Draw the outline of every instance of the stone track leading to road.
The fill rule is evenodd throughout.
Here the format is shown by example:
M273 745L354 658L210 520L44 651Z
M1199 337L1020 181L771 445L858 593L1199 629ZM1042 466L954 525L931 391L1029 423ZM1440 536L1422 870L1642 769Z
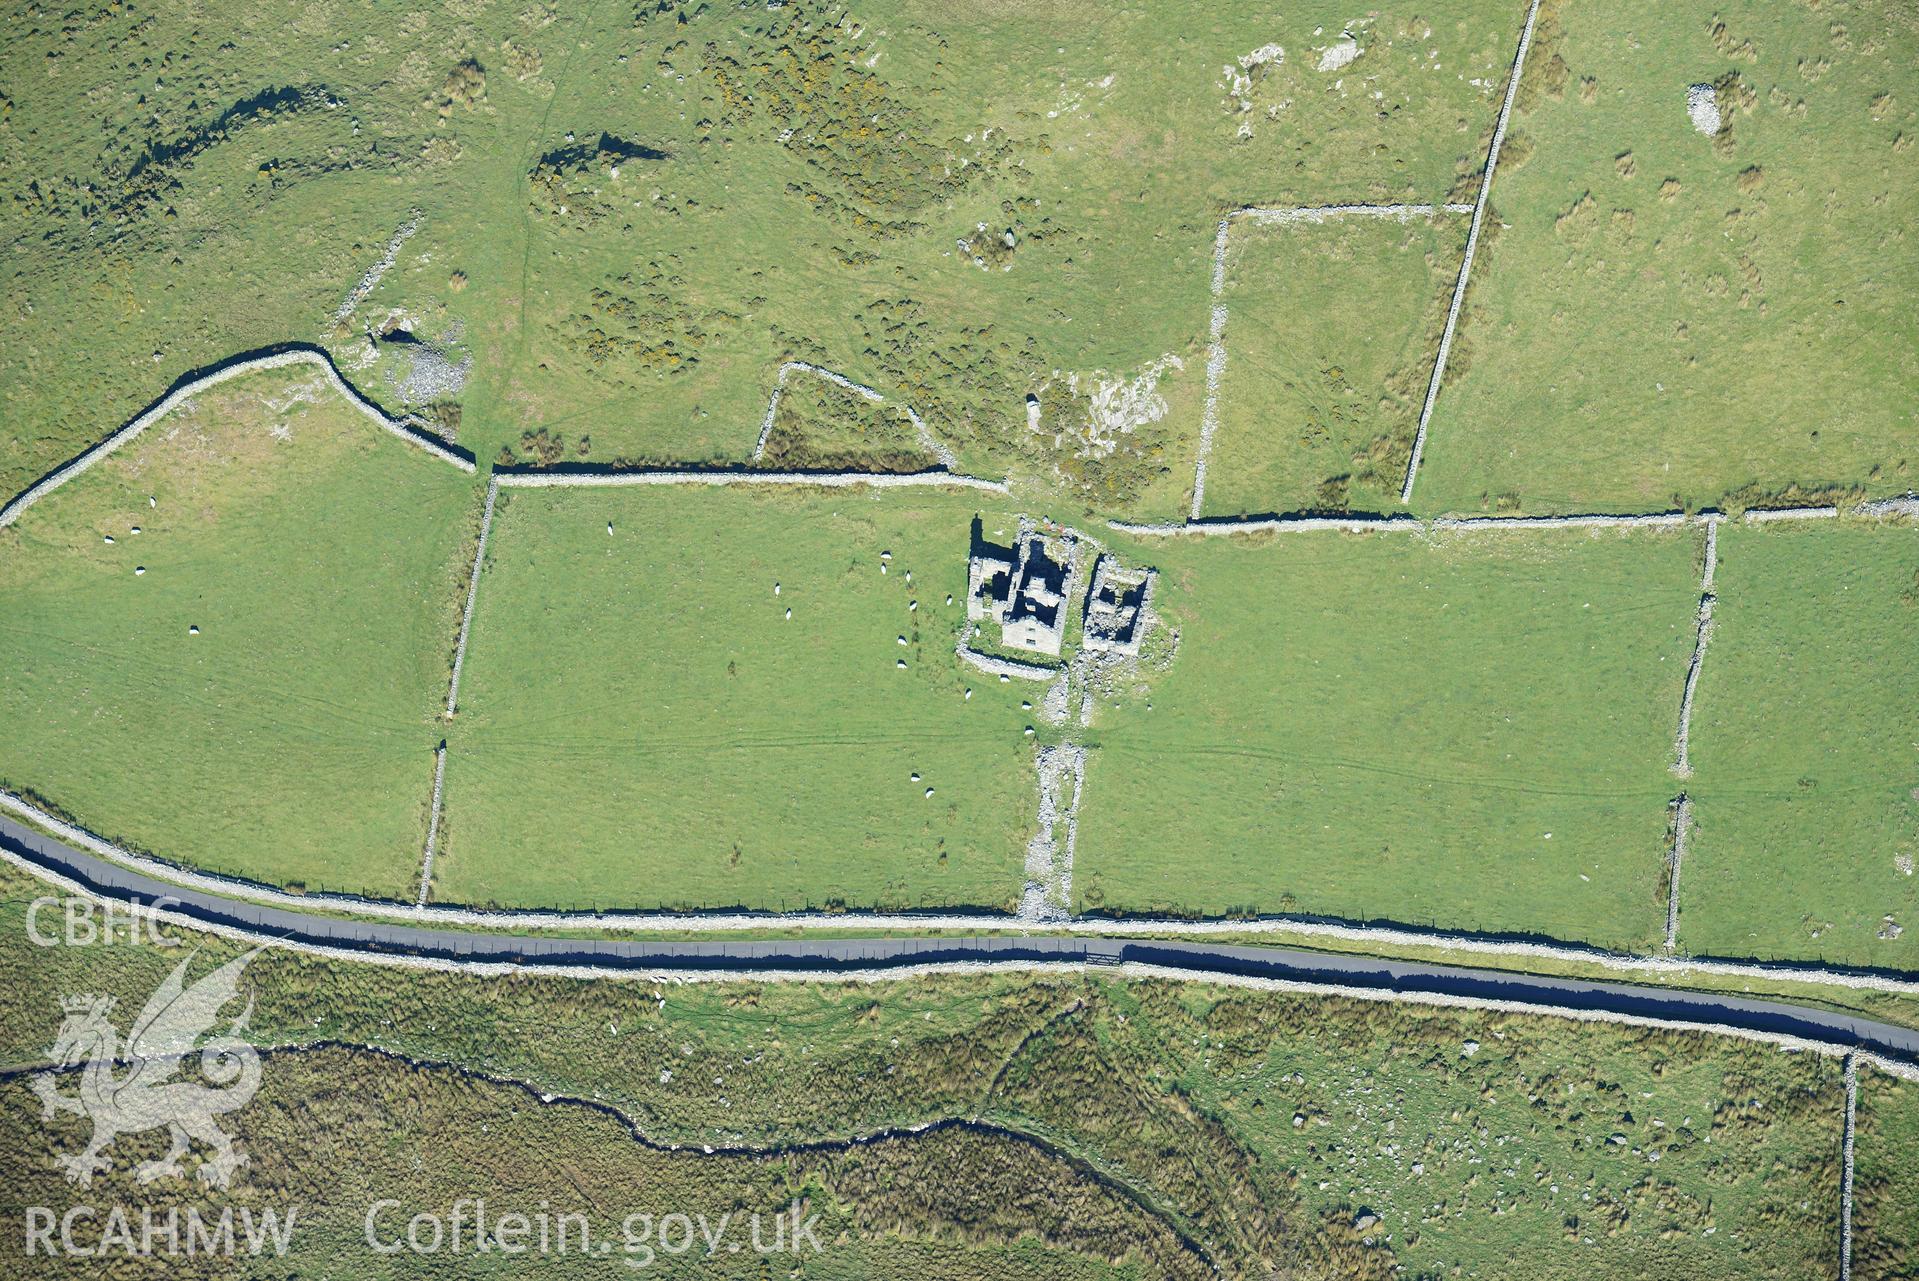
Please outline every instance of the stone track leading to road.
M1071 919L1046 926L1082 934L1160 933L1186 935L1241 933L1328 937L1365 946L1432 946L1506 956L1592 963L1623 971L1692 972L1784 981L1802 981L1919 994L1919 979L1902 975L1742 959L1673 956L1680 849L1674 849L1665 956L1634 956L1548 939L1500 937L1315 917L1265 917L1246 920ZM431 918L450 925L539 930L592 928L684 930L801 929L1002 929L1007 921L991 913L727 913L476 911L453 905L433 907ZM781 486L965 487L1005 494L1006 483L941 471L906 474L758 472L727 470L660 469L618 472L496 472L489 484L449 681L447 715L456 711L460 678L497 491L502 487L535 487L758 484ZM1171 524L1108 523L1118 531L1145 536L1217 535L1244 532L1388 532L1432 534L1564 529L1663 529L1704 524L1708 545L1704 591L1710 593L1717 525L1730 517L1709 513L1581 514L1540 517L1445 517L1377 516L1214 519ZM211 875L133 854L0 791L0 806L124 866L142 869L162 881L257 903L323 908L366 916L407 918L427 907L338 895L293 895L269 886ZM225 365L205 382L181 387L135 422L151 421L198 388L258 368L325 359L315 353L295 352ZM1747 510L1742 519L1752 523L1838 518L1837 506ZM1859 518L1892 519L1919 516L1919 499L1908 496L1862 504L1851 510ZM43 487L38 486L7 509L16 512ZM421 890L430 891L430 860L422 868ZM428 859L439 825L429 820Z
M109 862L168 886L269 907L329 910L414 923L535 930L577 929L726 931L759 929L1002 930L1014 921L991 913L826 914L485 911L324 895L304 895L198 872L132 854L1 792L0 806L61 834ZM1626 973L1703 974L1759 980L1820 983L1908 995L1919 994L1919 978L1900 974L1729 958L1627 955L1554 940L1448 933L1443 930L1310 917L1265 917L1248 920L1070 919L1041 925L1042 930L1079 936L1267 934L1332 940L1369 947L1429 946L1512 958L1587 963ZM457 709L458 681L494 499L500 487L695 485L759 485L842 488L958 487L1008 494L1008 483L938 470L906 474L777 472L691 467L630 471L571 469L549 472L496 472L490 482L448 692L448 714ZM252 372L303 364L316 366L339 393L384 430L469 473L476 469L469 456L387 414L343 378L322 349L286 344L232 357L181 381L140 415L0 508L0 527L10 523L42 496L80 474L200 391ZM1670 512L1638 514L1580 514L1540 517L1356 516L1194 520L1170 524L1108 523L1117 531L1146 536L1214 535L1247 532L1393 532L1425 534L1583 528L1662 528L1704 523L1710 544L1723 514ZM1387 216L1418 216L1424 207L1331 207L1324 209L1238 211L1254 221L1312 221L1364 212ZM1919 497L1908 495L1859 504L1846 514L1869 519L1919 518ZM1746 510L1741 518L1748 523L1834 519L1843 514L1836 506ZM0 821L0 827L34 836L30 830ZM422 889L429 885L430 861L423 866ZM1676 903L1671 903L1667 923L1676 924ZM438 826L430 822L429 852ZM1704 590L1710 593L1711 553Z

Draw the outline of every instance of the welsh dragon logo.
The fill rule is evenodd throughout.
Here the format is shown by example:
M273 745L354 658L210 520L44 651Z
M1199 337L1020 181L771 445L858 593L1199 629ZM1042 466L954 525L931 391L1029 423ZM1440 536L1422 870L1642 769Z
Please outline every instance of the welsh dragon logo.
M225 1189L234 1171L249 1160L214 1119L246 1105L258 1090L261 1072L259 1053L242 1035L253 1008L252 999L225 1032L195 1046L213 1026L222 1008L237 997L241 972L259 951L255 948L187 987L185 958L145 1003L123 1044L109 1018L115 999L88 995L63 998L64 1019L48 1055L56 1068L33 1076L32 1087L42 1101L42 1119L51 1120L60 1110L87 1117L95 1124L91 1140L82 1151L55 1157L69 1181L83 1187L110 1164L101 1154L119 1136L165 1127L172 1141L166 1154L135 1169L140 1183L181 1174L180 1162L196 1140L212 1149L197 1171L204 1184ZM201 1073L213 1086L176 1076L197 1048ZM78 1095L64 1095L56 1088L61 1076L78 1066Z

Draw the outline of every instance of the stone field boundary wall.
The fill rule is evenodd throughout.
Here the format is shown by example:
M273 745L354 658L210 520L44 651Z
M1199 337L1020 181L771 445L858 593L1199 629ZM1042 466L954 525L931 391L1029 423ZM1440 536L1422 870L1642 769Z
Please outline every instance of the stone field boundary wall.
M1010 493L1007 482L943 471L907 473L820 472L786 472L688 468L621 471L495 472L495 480L500 486L518 488L571 487L607 487L653 485L775 485L834 488L906 488L939 487L965 488L1001 494Z
M435 762L426 839L416 906L425 906L429 895L440 825L443 797L446 744L443 740L435 750Z
M1483 175L1473 207L1466 248L1416 430L1400 497L1401 504L1409 504L1428 435L1431 415L1441 387L1468 284L1498 162L1535 27L1540 0L1531 0L1511 69Z
M1691 724L1703 667L1713 632L1714 587L1720 525L1733 518L1715 510L1697 513L1673 512L1632 515L1583 514L1552 517L1443 517L1425 520L1405 516L1285 517L1239 520L1216 519L1154 524L1108 521L1109 527L1124 533L1146 537L1212 536L1241 533L1405 533L1425 535L1583 529L1674 529L1697 525L1704 530L1700 594L1694 620L1695 644L1685 675L1674 740L1673 775L1683 781L1691 776L1690 743ZM1739 519L1754 525L1851 518L1870 520L1919 520L1919 495L1908 495L1857 504L1846 511L1835 505L1746 510ZM1669 804L1673 815L1672 844L1666 858L1668 884L1663 949L1670 955L1678 950L1681 874L1692 822L1692 802L1683 789Z
M593 940L528 940L525 954L514 960L469 959L354 946L375 941L368 927L314 917L315 932L338 941L326 942L271 931L251 923L252 912L237 911L232 920L212 920L165 901L143 905L142 912L157 922L328 958L484 976L544 974L562 978L639 980L648 983L795 981L881 982L930 974L1027 969L1099 969L1134 977L1167 977L1254 989L1559 1017L1571 1020L1708 1032L1833 1057L1851 1055L1888 1075L1919 1082L1919 1066L1845 1043L1688 1018L1654 1017L1572 1005L1451 994L1426 990L1380 989L1349 983L1278 978L1114 957L1116 964L1102 963L1094 954L1113 940L1024 939L1020 938L820 940L810 947L846 947L849 960L868 960L871 969L788 968L773 961L757 969L721 962L737 960L726 949L763 955L781 948L779 941L659 943L661 962L650 966L595 964L571 958L564 948ZM62 891L102 904L121 904L120 899L2 845L0 860ZM883 966L887 948L899 952L947 946L981 953L983 959ZM1395 962L1338 954L1313 954L1339 969L1401 965L1415 971L1448 968L1421 962ZM1062 960L992 960L991 951L998 946L1059 954ZM1204 958L1209 951L1256 957L1266 948L1184 945L1178 952ZM1474 972L1501 983L1512 977L1576 988L1581 982L1482 970ZM486 938L457 932L441 938L461 951L483 952ZM710 966L665 958L695 950L713 958ZM1669 994L1695 1002L1709 1001L1721 995L1674 989ZM647 939L610 944L624 952L649 946ZM1022 935L1047 931L1045 923L1019 923ZM1910 1040L1912 1030L1892 1025L1888 1030ZM1168 954L1148 941L1141 948ZM1646 992L1654 1000L1666 993L1656 989Z
M407 421L390 417L341 375L328 355L318 348L302 347L237 358L180 385L139 415L95 445L41 479L0 508L0 527L8 526L43 497L87 471L199 393L249 374L301 365L317 367L334 390L383 431L469 474L477 471L474 461Z
M858 383L828 368L807 361L788 361L780 366L773 391L770 396L752 458L756 461L762 459L772 431L780 402L790 375L797 372L809 373L858 395L872 403L887 404L887 398L872 387ZM937 460L940 466L950 471L958 466L956 457L951 450L935 438L915 408L906 404L902 409L914 429L919 445Z
M562 954L504 960L478 955L415 953L382 950L371 938L348 942L337 932L314 937L269 931L242 917L212 920L164 903L141 909L158 924L202 931L252 946L271 946L332 960L491 978L534 974L574 981L624 980L659 986L704 982L813 982L880 984L933 976L1029 972L1107 973L1127 981L1175 981L1306 998L1330 998L1547 1018L1574 1023L1702 1034L1839 1060L1843 1065L1839 1273L1850 1277L1858 1067L1861 1061L1892 1078L1919 1082L1919 1067L1868 1045L1848 1044L1839 1030L1815 1025L1804 1033L1716 1020L1710 996L1653 1013L1551 1000L1552 980L1531 980L1523 989L1532 999L1421 987L1379 986L1295 972L1279 956L1252 972L1234 972L1245 948L1173 952L1168 948L1114 946L1100 941L1036 950L1033 940L846 940L819 945L844 954L845 963L830 968L788 963L751 945L654 945L661 955L655 964L599 964ZM60 891L111 908L120 901L2 846L0 859ZM929 947L962 956L913 961L914 952ZM1881 1037L1910 1040L1905 1028L1874 1024ZM1781 1013L1812 1013L1803 1007L1775 1006ZM712 954L704 969L690 949ZM1399 968L1418 970L1385 962L1390 980Z
M255 901L289 901L379 917L391 911L433 913L435 918L511 922L527 928L756 929L774 923L805 928L843 928L855 922L897 929L997 929L1006 924L997 914L974 912L843 913L470 911L457 905L426 905L440 817L432 806L421 878L422 901L409 905L342 894L289 895L270 886L199 872L131 853L0 792L0 807L81 841L101 855L189 884L215 885L221 893ZM1646 957L1604 952L1575 942L1447 932L1441 928L1286 915L1204 920L1074 918L1045 925L1079 932L1200 934L1257 933L1319 935L1352 941L1412 944L1584 960L1627 968L1708 967L1708 972L1862 984L1880 990L1919 990L1904 974L1741 958L1689 958L1676 953L1677 895L1688 805L1678 797L1680 828L1672 855L1666 955ZM1107 522L1116 531L1150 537L1269 532L1338 532L1465 533L1546 529L1669 528L1701 523L1708 532L1700 631L1675 744L1683 766L1691 703L1709 634L1713 547L1723 513L1709 511L1533 517L1360 515L1191 520L1181 523ZM489 483L449 681L447 715L456 713L460 677L499 488L588 487L642 485L774 485L829 488L952 487L1007 495L1008 482L943 471L896 474L746 471L733 468L689 467L620 471L581 467L549 472L495 471ZM323 350L291 345L237 357L180 384L135 419L1 508L0 527L185 402L197 392L253 372L304 364L317 366L334 388L382 429L472 474L474 461L405 421L391 418L343 378ZM1852 505L1748 510L1738 518L1749 523L1841 518L1919 519L1919 495L1909 494ZM1431 210L1426 206L1333 206L1298 210L1243 209L1237 215L1263 222L1314 222L1350 215L1412 217ZM1058 672L981 655L961 644L958 657L996 675L1051 680ZM444 749L436 749L436 793L444 765ZM841 376L804 366L838 382Z
M1716 511L1633 514L1585 514L1515 517L1492 516L1419 518L1405 515L1285 516L1240 519L1210 518L1180 522L1135 522L1109 519L1107 526L1120 533L1144 537L1221 536L1255 533L1387 532L1429 535L1444 532L1505 532L1542 529L1675 528L1693 524L1711 527L1736 518ZM1851 517L1876 520L1919 519L1919 497L1911 494L1860 503L1845 509L1833 505L1745 510L1737 519L1752 524Z
M500 484L497 474L489 483L485 492L481 523L460 622L451 672L445 714L449 719L456 713L458 693L477 595Z
M1437 205L1341 205L1287 209L1245 208L1228 213L1217 225L1212 265L1210 326L1204 402L1190 510L1191 520L1201 520L1207 471L1213 439L1217 431L1219 390L1227 359L1224 335L1228 312L1221 300L1225 276L1225 260L1232 223L1243 219L1257 224L1316 223L1343 216L1393 217L1400 220L1442 212L1471 214L1466 246L1418 422L1399 501L1409 504L1466 291L1498 162L1536 22L1540 0L1531 0L1515 53L1475 201L1471 205L1456 203Z
M399 226L388 241L381 256L362 276L344 298L332 317L335 324L343 323L352 313L373 291L396 262L403 245L419 230L425 219L425 215L415 208L407 221Z
M1062 674L1062 669L1021 662L984 653L971 647L964 637L955 645L955 654L963 661L983 672L1008 678L1044 682L1053 681Z
M706 969L685 951L702 945L660 944L655 966L581 963L564 959L502 961L479 956L422 954L386 950L370 933L355 944L270 932L241 917L213 921L163 902L140 909L156 923L202 931L258 947L270 946L333 960L487 977L530 974L585 981L612 979L663 985L697 982L786 982L887 983L931 976L1024 972L1110 973L1130 981L1175 981L1315 998L1333 998L1550 1018L1571 1022L1703 1034L1843 1061L1840 1276L1850 1278L1858 1065L1862 1061L1891 1077L1919 1082L1919 1066L1838 1039L1837 1029L1813 1028L1833 1038L1718 1021L1676 1009L1648 1014L1589 1004L1556 1004L1546 996L1556 980L1534 978L1525 988L1534 999L1495 997L1466 992L1374 986L1317 977L1289 977L1274 973L1234 972L1246 949L1223 948L1162 955L1172 949L1115 947L1095 940L1077 949L1056 944L1040 956L1031 940L846 940L819 945L842 954L838 968L785 964L774 954L750 968L761 952L746 944L735 959L722 943ZM111 909L120 902L9 848L0 847L0 859L57 889ZM911 950L923 946L974 953L973 959L913 961ZM1876 1024L1880 1035L1907 1036L1906 1029ZM1285 960L1276 957L1260 969L1285 971ZM936 1120L902 1132L945 1124ZM1391 977L1396 964L1383 962Z
M1231 228L1240 220L1256 225L1320 224L1346 218L1389 218L1401 222L1442 213L1467 213L1473 206L1461 204L1398 204L1386 205L1350 204L1291 208L1247 207L1228 212L1217 224L1209 287L1212 299L1201 425L1196 456L1190 518L1197 522L1201 517L1210 456L1219 421L1219 394L1227 359L1225 331L1230 309L1221 301L1225 283L1225 264Z

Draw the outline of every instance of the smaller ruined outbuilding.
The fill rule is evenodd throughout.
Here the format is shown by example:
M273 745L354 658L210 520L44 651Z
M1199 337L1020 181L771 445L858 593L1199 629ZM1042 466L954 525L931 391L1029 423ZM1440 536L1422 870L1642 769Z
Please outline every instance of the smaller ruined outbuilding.
M1011 602L1013 579L1017 569L1016 558L1010 550L977 541L969 565L967 615L970 622L997 621Z
M1148 604L1156 576L1153 570L1125 567L1112 556L1102 554L1096 563L1085 605L1083 637L1084 648L1090 651L1138 655L1148 624Z

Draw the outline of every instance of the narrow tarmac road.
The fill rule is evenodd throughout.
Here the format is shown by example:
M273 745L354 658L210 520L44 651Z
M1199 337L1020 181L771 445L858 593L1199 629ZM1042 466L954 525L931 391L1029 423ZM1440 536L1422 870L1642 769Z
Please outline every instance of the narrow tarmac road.
M1447 997L1723 1027L1819 1042L1841 1050L1860 1050L1919 1067L1919 1030L1807 1006L1732 995L1293 949L1192 941L1114 939L1080 936L903 937L870 939L761 939L678 941L606 938L559 938L440 929L394 922L350 920L243 902L157 880L0 817L0 846L32 866L78 883L104 899L135 906L159 905L192 921L241 931L260 939L462 964L625 969L647 972L684 970L774 973L800 979L936 964L995 963L1119 965L1133 963L1178 969L1199 978L1214 975L1336 985L1390 995Z

